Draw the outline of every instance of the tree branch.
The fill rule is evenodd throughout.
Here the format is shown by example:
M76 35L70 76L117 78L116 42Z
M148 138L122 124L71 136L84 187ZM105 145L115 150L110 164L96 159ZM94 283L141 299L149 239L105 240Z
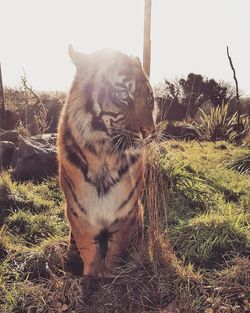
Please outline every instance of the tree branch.
M232 60L229 54L229 49L227 45L227 56L229 60L230 65L233 72L233 76L235 83L236 87L236 91L237 107L237 132L239 135L240 129L240 102L239 95L238 82L237 80L235 68L234 68Z

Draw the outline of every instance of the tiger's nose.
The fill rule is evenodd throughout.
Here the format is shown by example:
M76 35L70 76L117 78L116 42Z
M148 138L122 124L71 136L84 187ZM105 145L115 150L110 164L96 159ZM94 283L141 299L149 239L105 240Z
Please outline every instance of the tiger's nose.
M140 129L139 129L141 134L144 140L145 139L149 137L154 137L155 131L155 127L153 126L149 128L146 128L140 127Z

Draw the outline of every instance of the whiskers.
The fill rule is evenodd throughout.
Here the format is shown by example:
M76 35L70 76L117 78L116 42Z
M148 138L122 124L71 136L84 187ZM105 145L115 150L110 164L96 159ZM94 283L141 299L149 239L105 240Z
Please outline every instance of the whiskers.
M113 146L112 149L113 152L118 152L122 153L126 150L132 149L134 150L138 150L142 149L152 142L152 141L156 140L157 136L154 134L152 134L146 138L143 138L141 134L138 132L139 133L129 131L124 129L115 129L113 128L111 132L111 141ZM158 141L163 140L163 134L159 137L162 137L157 139Z
M126 130L122 129L111 128L111 143L112 141L111 151L114 152L122 153L126 150L128 149L135 148L135 136L130 132Z
M105 156L108 157L115 154L118 155L118 160L123 156L125 151L132 151L136 153L140 153L140 151L145 149L149 144L153 143L159 144L168 138L167 134L164 131L166 127L163 123L159 123L161 124L156 125L156 131L144 139L140 133L130 131L125 129L113 128L109 128L109 137L103 143L102 148L98 150L102 153L99 153L101 159Z
M158 144L159 144L164 141L170 138L172 136L167 135L166 132L166 127L167 123L166 121L163 121L159 122L156 126L156 130L155 137L153 141Z

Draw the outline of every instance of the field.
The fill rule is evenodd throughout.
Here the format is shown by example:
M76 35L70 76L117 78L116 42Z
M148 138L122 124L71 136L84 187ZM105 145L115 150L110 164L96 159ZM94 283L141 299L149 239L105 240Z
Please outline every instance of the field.
M1 212L0 220L2 225L0 233L0 312L32 313L75 312L110 312L125 313L154 312L177 313L250 312L250 184L249 173L240 159L250 152L248 146L236 146L223 141L215 142L181 141L169 140L157 147L153 145L149 152L145 189L143 195L145 210L144 236L142 240L133 244L113 277L101 280L90 280L81 277L82 264L77 254L67 249L68 226L64 218L64 200L57 183L57 178L53 177L38 184L13 182L8 172L3 173L0 178L0 205L6 209Z

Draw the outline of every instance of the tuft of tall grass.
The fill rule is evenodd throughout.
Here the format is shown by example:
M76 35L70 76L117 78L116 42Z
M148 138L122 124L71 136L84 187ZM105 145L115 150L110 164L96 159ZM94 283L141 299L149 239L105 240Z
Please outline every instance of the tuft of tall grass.
M12 209L16 211L20 209L29 211L35 213L39 213L51 211L58 209L63 203L63 197L58 185L57 177L53 177L43 181L41 184L35 184L31 182L27 182L21 183L12 180L11 176L9 172L5 172L0 174L0 201L5 200L2 205L4 210Z
M199 122L195 121L191 124L190 123L190 128L195 130L200 138L204 140L208 140L212 141L228 139L232 141L238 139L239 135L242 136L249 130L249 118L245 115L240 115L240 134L237 134L236 129L237 131L237 111L231 116L229 116L228 103L224 103L220 106L210 108L210 113L208 114L199 107L200 114L200 118Z
M239 173L244 174L250 174L250 152L249 152L238 158L233 160L229 163L228 168L232 169L239 172Z
M33 245L38 244L50 237L58 235L66 235L68 230L66 224L62 223L60 219L55 215L49 214L51 215L33 215L29 212L20 210L20 211L16 212L10 216L6 220L6 227L8 232L22 241L24 245L30 246Z
M147 164L147 175L148 173L146 188L149 186L154 185L154 200L153 204L148 205L151 201L152 194L147 193L144 206L150 210L153 208L153 212L157 212L160 216L157 223L163 232L168 224L168 227L174 226L175 223L178 223L178 219L189 218L196 215L197 213L206 212L214 201L212 196L215 192L214 187L208 179L195 171L190 165L188 166L170 156L164 146L160 146L158 149L154 148L155 157L155 162L152 162L152 158L153 152L150 152L149 160Z
M182 222L177 226L169 230L169 238L178 256L187 263L192 263L199 267L205 267L212 268L220 265L225 262L224 257L226 254L231 255L250 255L250 236L246 236L250 229L250 224L245 219L246 216L242 214L235 218L235 216L231 214L224 215L216 213L209 213L205 215L198 216L186 222Z

